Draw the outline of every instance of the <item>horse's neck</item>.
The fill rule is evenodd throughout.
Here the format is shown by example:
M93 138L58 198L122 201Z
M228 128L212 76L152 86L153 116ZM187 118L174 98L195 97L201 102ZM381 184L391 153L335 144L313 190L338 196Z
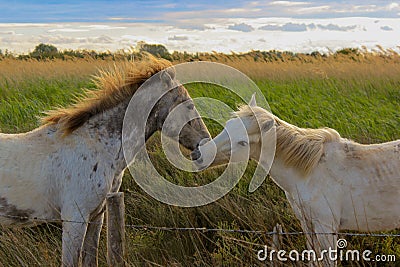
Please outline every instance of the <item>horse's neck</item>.
M284 162L279 153L276 153L270 170L270 174L275 183L280 187L287 192L291 192L296 189L297 183L301 181L303 181L304 178L300 172L300 171L295 168L291 167L288 167Z
M288 192L292 190L294 183L300 180L300 172L292 167L288 167L284 162L284 161L277 150L272 158L269 154L263 155L265 162L259 162L260 156L260 148L254 148L251 152L251 159L258 161L258 164L261 164L264 168L268 168L270 166L269 173L276 184L284 190ZM272 165L269 164L272 160ZM266 161L266 157L268 158Z
M103 148L112 154L115 154L116 159L123 161L121 164L125 166L125 160L123 156L122 145L122 132L125 115L130 99L122 102L113 108L106 111L95 116L88 121L84 127L86 127L89 133L91 139L96 140L100 143ZM158 120L156 116L152 113L147 119L145 131L145 141L157 130ZM146 118L141 118L142 114L137 114L137 119L144 120ZM135 122L136 118L130 121ZM139 123L137 127L140 127Z

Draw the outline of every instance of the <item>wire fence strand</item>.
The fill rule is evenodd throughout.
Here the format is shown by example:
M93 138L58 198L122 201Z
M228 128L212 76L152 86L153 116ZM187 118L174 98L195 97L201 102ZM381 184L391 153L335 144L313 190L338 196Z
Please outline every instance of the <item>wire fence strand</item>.
M281 232L260 230L238 229L212 228L200 227L176 227L160 226L144 225L126 224L124 228L129 228L138 230L149 231L169 231L188 232L192 231L203 232L210 232L233 233L249 234L272 235L312 235L316 234L321 235L353 236L368 237L400 237L400 233L398 234L376 233L361 233L341 232L337 233L329 232L302 232L304 231ZM27 222L27 221L35 223L65 223L88 224L103 224L98 222L83 221L79 221L62 219L52 219L46 218L30 217L7 215L0 215L0 217L16 220Z

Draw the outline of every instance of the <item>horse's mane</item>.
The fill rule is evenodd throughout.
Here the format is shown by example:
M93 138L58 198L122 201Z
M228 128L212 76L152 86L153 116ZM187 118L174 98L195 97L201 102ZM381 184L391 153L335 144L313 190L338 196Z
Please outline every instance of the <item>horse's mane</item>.
M251 117L254 121L258 120L260 122L265 121L263 120L274 118L275 120L277 141L276 146L276 155L283 159L286 165L300 169L303 174L307 174L317 165L324 153L324 145L325 143L337 141L341 138L339 134L336 130L329 128L312 129L306 128L301 128L290 124L282 120L263 109L259 107L242 106L234 115L238 117L242 117L244 116ZM259 126L255 122L254 125Z
M114 107L126 99L131 98L143 82L158 72L173 65L169 61L162 59L157 59L151 55L147 55L146 59L136 62L126 62L116 65L110 70L100 70L98 74L92 79L97 89L93 90L86 90L81 96L77 96L74 104L66 108L60 108L47 112L45 117L42 118L42 124L58 124L64 135L68 135L81 126L92 117Z

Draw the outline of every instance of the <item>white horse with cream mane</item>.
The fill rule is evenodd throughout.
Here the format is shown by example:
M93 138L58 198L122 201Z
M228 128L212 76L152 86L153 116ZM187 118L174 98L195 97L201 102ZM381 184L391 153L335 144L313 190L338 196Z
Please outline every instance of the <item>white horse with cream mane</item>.
M254 159L269 170L272 178L285 192L288 200L302 226L304 232L313 234L307 234L307 242L309 249L313 248L318 255L329 248L336 249L337 236L329 233L337 233L341 230L372 231L382 231L395 229L400 227L400 140L379 144L363 145L340 137L337 131L329 128L317 129L308 129L300 128L283 121L257 105L254 94L249 105L241 108L234 114L234 118L228 121L224 130L210 142L203 144L197 149L192 152L192 156L196 161L199 168L205 168L208 164L214 166L228 163L231 156L236 161L248 161L246 154L242 152L244 148L249 149L250 158ZM260 157L261 152L261 141L276 144L275 156L272 163L263 161ZM237 136L238 129L244 126L249 136ZM335 265L335 262L329 261L326 255L323 265ZM211 158L215 152L216 147L215 158ZM319 261L312 264L318 265Z

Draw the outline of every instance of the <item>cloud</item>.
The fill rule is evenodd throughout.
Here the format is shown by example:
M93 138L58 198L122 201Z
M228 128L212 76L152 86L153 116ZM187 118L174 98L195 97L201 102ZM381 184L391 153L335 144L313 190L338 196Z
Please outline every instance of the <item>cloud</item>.
M282 26L270 24L266 25L265 25L258 28L258 29L268 31L280 31L282 30Z
M282 25L270 24L259 27L258 29L268 31L276 31L297 32L301 32L309 30L316 30L316 29L332 31L349 31L353 30L357 28L357 25L344 26L340 26L335 24L329 24L325 25L321 24L317 24L311 23L312 24L298 23L292 23L290 22Z
M15 31L9 30L11 31L0 31L0 35L15 35L16 34Z
M390 4L385 7L389 10L400 10L400 4L398 3L394 3L394 2Z
M250 8L246 7L234 8L228 8L221 6L221 8L211 9L204 9L200 11L199 10L193 11L189 10L172 12L167 12L161 17L163 21L174 22L182 20L188 20L190 19L199 21L200 19L203 23L218 22L222 18L236 18L257 17L261 14L265 15L265 11L261 8Z
M394 29L389 26L383 26L379 28L385 31L394 31L392 30Z
M326 12L331 10L331 6L327 5L323 5L325 6L319 6L307 7L299 8L295 11L299 14L313 14Z
M187 36L181 36L175 35L172 37L168 37L168 40L177 41L185 41L189 39Z
M206 20L202 19L178 20L176 24L172 22L156 24L121 23L103 22L100 26L92 22L88 23L62 23L52 24L44 27L24 26L13 26L5 27L0 25L0 49L13 49L16 53L29 52L40 42L55 44L60 49L94 49L100 51L108 50L112 51L127 48L142 40L148 43L163 44L170 50L193 52L214 50L220 52L244 52L254 49L267 50L274 49L298 52L321 51L328 48L334 51L346 47L359 47L363 45L369 48L381 43L382 47L398 49L398 40L392 36L397 36L400 28L400 19L384 18L360 18L317 19L271 18L237 18ZM73 29L88 30L84 32L47 32L56 29ZM188 30L201 25L208 28L203 30ZM243 26L252 27L250 32L242 31ZM239 25L240 30L236 31L227 28ZM125 29L109 30L114 27L123 27ZM188 29L182 29L186 23L188 23ZM365 26L366 32L362 31ZM376 25L375 20L379 20Z
M246 32L250 32L254 30L254 28L250 25L245 23L241 23L239 24L230 25L229 24L228 29L237 31Z
M203 24L182 24L180 23L174 26L177 28L187 30L198 31L202 31L216 29L213 27L207 26Z
M82 29L66 28L62 28L58 29L52 29L47 31L47 32L52 33L56 32L65 33L82 32L87 32L90 30Z
M339 26L335 24L331 24L325 25L318 24L317 26L319 29L333 31L348 31L353 30L357 28L357 25L345 26Z
M95 30L114 30L121 29L125 29L128 27L118 26L102 25L98 24L100 25L90 25L80 26L80 28L85 28Z
M110 44L114 43L114 42L113 38L112 38L108 36L102 35L103 36L95 37L91 37L87 38L88 40L88 42L95 43L106 44Z
M113 38L104 35L96 37L76 37L57 35L56 36L40 35L38 38L34 37L30 40L33 42L39 43L49 43L57 45L76 44L85 44L89 45L96 44L112 44L115 42Z
M304 24L291 23L287 23L282 26L282 31L287 31L296 32L307 31L307 25L303 23Z
M296 32L307 31L307 25L303 23L302 24L292 23L287 23L283 25L276 25L274 24L266 25L259 27L260 30L271 31L279 31Z
M274 1L270 3L270 5L281 6L293 6L308 5L312 3L308 2L300 2L284 1Z

